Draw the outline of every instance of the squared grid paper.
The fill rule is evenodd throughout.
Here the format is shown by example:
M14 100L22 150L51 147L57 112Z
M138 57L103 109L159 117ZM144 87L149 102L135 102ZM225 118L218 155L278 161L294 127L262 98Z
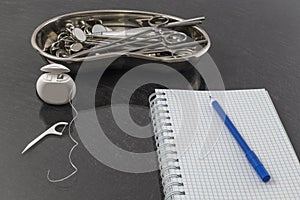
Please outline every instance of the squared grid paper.
M162 90L160 89L155 92L165 92L175 138L176 149L178 153L180 172L182 175L183 188L186 194L175 196L175 200L201 199L300 199L300 167L299 162L268 93L265 89L242 90L226 91L199 91L177 90ZM222 122L220 118L213 114L215 112L210 104L209 95L217 100L233 122L252 150L255 152L270 174L271 180L267 183L262 182L248 161L243 152L231 134ZM203 147L209 153L203 158ZM204 140L208 135L211 136L211 140ZM203 141L209 142L206 146ZM218 119L219 123L213 123Z

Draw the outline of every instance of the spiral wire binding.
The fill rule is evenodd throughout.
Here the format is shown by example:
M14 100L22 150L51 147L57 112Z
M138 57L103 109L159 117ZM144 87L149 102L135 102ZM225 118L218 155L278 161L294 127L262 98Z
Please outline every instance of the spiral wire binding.
M174 137L172 127L171 119L169 113L167 102L167 98L165 97L165 93L161 92L157 92L149 96L150 109L151 113L151 117L154 129L157 151L159 163L160 173L162 180L162 184L164 188L165 200L169 200L173 199L177 195L186 195L183 189L184 184L180 181L177 181L182 179L182 175L180 173L179 159L175 157L177 157L176 145L174 142ZM181 190L177 188L182 188Z

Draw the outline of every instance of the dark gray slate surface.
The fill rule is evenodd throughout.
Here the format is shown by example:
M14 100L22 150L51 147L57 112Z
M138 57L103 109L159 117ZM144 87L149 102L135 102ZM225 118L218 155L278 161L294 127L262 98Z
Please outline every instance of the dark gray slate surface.
M300 30L299 26L300 12L300 1L266 0L242 1L229 0L225 1L209 0L174 1L158 0L148 1L142 0L138 1L118 0L105 1L101 0L80 0L49 1L33 0L29 1L1 0L0 5L1 26L0 33L1 42L0 55L0 93L1 97L0 108L0 199L27 200L53 199L62 200L86 199L90 200L99 199L140 199L157 200L162 198L158 172L139 174L128 174L111 169L94 159L81 144L73 156L77 165L80 170L75 179L60 185L50 184L46 179L46 171L51 168L53 176L59 177L72 171L66 157L72 144L67 136L61 138L51 137L22 157L20 152L28 142L55 121L70 119L69 107L57 107L46 106L36 97L35 88L35 82L40 73L39 68L45 63L30 45L30 38L34 28L44 21L55 16L74 11L97 9L131 9L153 11L171 14L186 18L204 15L208 17L203 26L210 36L212 41L212 47L209 52L218 66L227 89L256 88L264 87L269 91L279 114L298 156L300 155L300 136L299 132L300 110L299 96L300 72L299 64ZM109 119L98 117L101 122Z

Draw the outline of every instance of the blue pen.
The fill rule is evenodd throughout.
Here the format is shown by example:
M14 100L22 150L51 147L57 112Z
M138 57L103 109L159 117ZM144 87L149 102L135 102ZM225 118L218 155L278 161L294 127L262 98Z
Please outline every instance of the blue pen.
M211 99L211 103L213 107L223 121L226 126L229 130L244 152L248 160L256 172L263 182L268 182L271 178L269 174L262 164L257 156L250 148L237 130L232 122L221 107L219 103L215 100L210 97Z

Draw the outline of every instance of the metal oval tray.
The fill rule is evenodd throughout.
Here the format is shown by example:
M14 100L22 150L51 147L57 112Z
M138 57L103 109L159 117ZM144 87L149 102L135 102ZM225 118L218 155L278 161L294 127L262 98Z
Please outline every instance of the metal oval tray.
M32 46L49 62L53 62L69 64L78 62L96 60L116 56L113 54L108 54L88 55L84 57L73 58L63 57L58 57L49 53L45 49L46 41L55 35L56 35L65 27L66 23L72 23L76 25L81 20L86 20L90 18L97 18L101 19L103 25L114 31L125 30L141 27L149 27L148 20L155 16L162 16L168 18L170 22L174 22L184 20L174 16L158 13L140 11L122 10L96 10L92 11L87 11L71 13L59 16L51 19L43 23L34 30L31 40ZM149 60L165 62L182 62L186 61L192 57L201 57L210 47L211 43L208 35L202 28L198 26L190 26L171 28L172 29L184 33L194 41L205 40L208 42L201 44L201 48L189 55L180 57L166 58L162 56L158 56L151 54L144 55L136 53L126 53L125 55L129 57L134 57Z

